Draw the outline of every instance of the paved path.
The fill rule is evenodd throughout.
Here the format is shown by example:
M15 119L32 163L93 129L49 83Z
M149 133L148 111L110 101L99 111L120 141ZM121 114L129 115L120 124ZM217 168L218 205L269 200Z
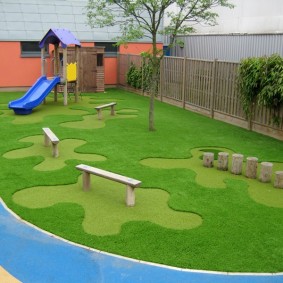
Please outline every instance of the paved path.
M7 272L20 281L26 283L47 282L74 283L118 283L122 282L131 283L141 282L152 283L215 283L281 283L283 282L283 273L275 275L270 274L260 275L236 274L231 274L211 272L203 272L173 268L167 268L163 266L150 264L112 255L94 250L81 247L67 242L47 234L32 226L27 224L18 218L10 211L6 207L0 199L0 266ZM10 282L5 280L7 278L0 268L0 282Z

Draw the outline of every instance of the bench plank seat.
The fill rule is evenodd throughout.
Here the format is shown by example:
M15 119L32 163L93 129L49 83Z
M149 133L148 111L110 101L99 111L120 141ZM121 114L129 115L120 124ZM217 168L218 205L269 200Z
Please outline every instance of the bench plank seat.
M135 204L135 197L134 190L135 188L140 186L141 182L141 181L137 180L124 176L111 172L97 168L83 164L80 164L76 166L77 169L83 171L83 189L87 192L90 188L90 174L91 174L108 179L114 181L124 184L127 186L126 197L126 202L127 206L134 206Z
M102 109L109 107L111 107L111 115L114 116L115 114L115 110L114 108L117 103L116 102L113 102L106 104L95 107L96 111L97 109L98 119L101 120L102 118Z
M58 137L49 129L51 128L42 128L42 129L44 133L44 144L45 146L49 146L50 142L52 143L52 156L54 157L58 157L59 155L58 145L59 141Z

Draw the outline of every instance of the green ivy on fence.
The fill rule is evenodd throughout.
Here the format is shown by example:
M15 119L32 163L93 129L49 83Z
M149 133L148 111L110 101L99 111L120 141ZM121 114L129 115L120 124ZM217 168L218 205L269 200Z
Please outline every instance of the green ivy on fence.
M142 65L141 67L137 67L132 61L126 76L126 80L128 85L137 89L141 89L146 92L149 92L150 90L152 79L152 65L151 61L147 58L143 58ZM158 66L158 77L159 79L160 67L160 66ZM159 83L155 85L158 89Z
M273 111L273 121L276 125L280 125L280 111L283 104L283 58L277 54L274 54L268 57L258 57L243 59L240 63L238 74L238 84L244 111L250 117L253 113L255 104L257 103L270 109Z
M135 88L140 89L142 88L142 70L141 68L137 68L135 64L132 61L129 69L127 73L127 84Z

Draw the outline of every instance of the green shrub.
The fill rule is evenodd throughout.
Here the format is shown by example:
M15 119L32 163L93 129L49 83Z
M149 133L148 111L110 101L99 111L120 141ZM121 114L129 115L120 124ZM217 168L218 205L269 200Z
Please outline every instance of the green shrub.
M258 100L260 105L263 105L273 110L273 122L279 126L280 120L280 110L283 103L283 58L276 54L275 54L265 59L265 64L263 69L262 82L262 88L258 95Z
M144 91L149 92L151 88L152 84L152 63L149 57L142 55L143 57L142 67L137 67L132 61L126 76L127 82L127 84L133 87L138 89L142 89ZM157 73L158 82L155 84L157 89L155 89L155 93L159 92L158 91L159 82L160 66L158 66L158 75Z
M253 105L257 103L271 109L273 112L273 122L278 125L280 124L280 119L279 115L283 102L283 58L277 54L274 54L269 57L248 58L241 61L238 72L238 83L243 109L248 116L252 115L253 111Z
M128 71L127 76L127 84L128 84L133 87L139 89L141 89L142 85L142 75L140 67L139 69L133 64L135 63L131 63L131 65Z
M248 116L252 114L251 109L252 104L256 102L257 96L261 89L261 84L264 62L264 58L248 58L242 60L238 72L238 84L240 92L243 109Z

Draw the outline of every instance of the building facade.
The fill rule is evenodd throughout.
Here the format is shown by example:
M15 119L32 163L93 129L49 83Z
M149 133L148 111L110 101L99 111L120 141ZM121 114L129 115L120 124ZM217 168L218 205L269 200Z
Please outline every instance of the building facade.
M105 85L116 85L117 81L117 53L119 52L123 54L127 53L138 54L151 48L151 43L143 39L138 42L134 42L130 43L126 46L114 47L115 41L112 39L119 35L119 27L110 27L92 29L87 25L86 8L87 0L53 0L49 1L41 0L0 0L0 84L0 88L23 88L31 86L41 74L40 51L38 44L47 31L51 28L65 28L71 31L77 38L81 42L83 47L104 46L105 50L104 60L105 76ZM52 46L47 52L46 63L47 75L52 75ZM160 46L163 46L159 38Z
M227 61L238 62L243 58L258 56L266 56L277 53L283 56L283 6L281 0L272 0L268 1L262 0L229 0L235 5L235 9L219 8L215 8L215 11L219 16L217 20L218 24L214 26L210 26L198 24L193 26L197 32L188 36L180 37L184 42L184 48L177 47L171 50L171 55L181 57L195 58L207 60L215 60L215 59Z

